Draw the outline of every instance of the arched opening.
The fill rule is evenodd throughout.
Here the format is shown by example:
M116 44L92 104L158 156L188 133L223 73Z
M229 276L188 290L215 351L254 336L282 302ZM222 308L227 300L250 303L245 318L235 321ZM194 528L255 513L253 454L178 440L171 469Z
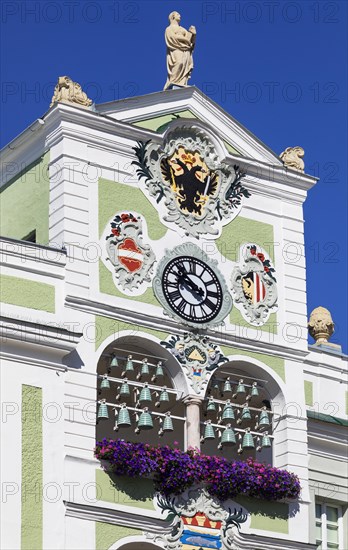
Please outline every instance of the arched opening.
M98 381L97 396L98 405L96 435L97 441L104 438L119 439L135 442L144 442L154 445L169 445L185 449L185 408L182 402L182 397L187 391L185 378L175 358L157 342L140 335L125 335L112 342L104 349L97 366Z
M276 433L279 423L279 415L275 414L272 403L284 403L284 398L280 387L271 374L255 363L241 358L236 358L225 363L216 370L211 378L207 388L203 406L201 422L202 450L205 454L223 456L230 460L246 460L249 456L260 462L271 464L275 461L273 451L275 445Z

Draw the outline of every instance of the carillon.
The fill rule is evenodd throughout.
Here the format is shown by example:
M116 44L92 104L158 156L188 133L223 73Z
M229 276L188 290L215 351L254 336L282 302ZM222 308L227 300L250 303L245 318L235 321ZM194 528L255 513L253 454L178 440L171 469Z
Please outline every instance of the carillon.
M229 399L227 401L224 406L222 413L221 420L222 423L230 422L231 420L235 420L235 417L233 408Z
M235 392L233 395L233 397L238 397L236 396L244 394L246 393L246 389L244 384L244 380L242 379L240 379Z
M126 403L122 403L120 410L118 411L117 420L116 419L114 430L117 430L119 426L120 427L130 427L131 425L131 421L129 412L127 408Z
M231 426L231 424L227 424L222 434L219 447L222 448L225 446L231 446L236 444L236 437L234 431Z
M152 416L147 407L145 407L140 415L135 432L138 433L143 430L148 430L153 428L153 421Z
M163 364L162 361L159 361L157 364L155 373L152 378L152 381L154 381L160 378L163 378L164 376Z
M264 432L264 435L262 436L261 445L262 448L269 448L273 445L271 445L271 440L268 434L268 432Z
M215 433L214 428L211 423L211 420L208 420L205 424L204 436L203 437L202 442L206 441L207 440L211 440L215 439Z
M151 403L152 402L152 398L150 390L148 386L148 383L145 383L140 393L139 399L139 403L142 405Z
M116 355L113 355L113 356L110 363L110 368L118 367L118 361Z
M248 449L252 449L255 447L253 437L251 433L250 432L250 428L247 428L243 437L242 444L243 451L244 450Z
M106 404L106 400L104 399L99 402L100 403L99 405L97 417L98 421L101 420L106 420L109 418L108 409L108 408Z
M217 409L216 410L216 405L214 399L215 398L211 398L213 397L209 398L208 404L206 410L207 414L211 413L215 413Z
M163 433L175 431L174 430L173 423L170 412L167 412L164 418L162 427L159 433L161 436Z
M161 392L159 397L159 401L156 404L156 406L160 406L161 405L169 402L170 400L166 385L164 386L162 391Z
M258 420L257 428L258 427L270 426L270 421L268 413L266 407L263 407L262 412L261 410Z
M142 362L141 369L137 376L138 381L139 380L144 378L148 378L150 375L149 367L147 358L144 358Z
M230 378L228 377L225 382L223 388L223 394L232 394L232 387L230 382Z
M102 390L105 390L110 389L110 383L108 378L106 374L102 379L100 385L100 389L99 393L101 393Z
M257 386L257 382L253 382L250 393L247 399L249 400L253 397L257 397L259 396L259 392Z
M240 417L237 421L238 424L240 424L244 421L250 420L252 419L250 411L246 403L243 407Z
M121 375L122 377L127 376L134 373L134 367L132 359L132 355L128 355L127 360L125 367L125 369L122 373Z
M125 378L119 389L119 392L116 398L118 399L122 398L126 398L130 397L130 389L127 378Z

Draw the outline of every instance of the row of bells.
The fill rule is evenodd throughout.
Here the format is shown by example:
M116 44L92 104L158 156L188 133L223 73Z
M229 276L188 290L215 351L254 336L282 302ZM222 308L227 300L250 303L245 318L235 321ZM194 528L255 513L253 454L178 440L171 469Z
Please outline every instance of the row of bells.
M134 364L132 355L128 355L125 365L121 374L122 377L131 377L136 375L136 379L147 379L155 380L159 378L163 378L165 375L162 361L159 361L155 367L155 372L151 375L150 368L154 367L153 365L149 365L147 357L142 360L139 372L136 374L136 368ZM117 357L114 355L111 360L108 370L109 371L113 368L120 366Z
M227 424L223 430L218 448L222 448L225 446L231 446L236 445L237 441L235 432L231 426L231 424ZM242 438L242 442L238 451L238 452L242 452L242 450L251 449L255 449L254 437L250 432L250 428L247 428ZM204 435L201 439L202 444L203 443L208 440L214 440L216 439L214 427L212 426L211 421L207 421L205 426ZM259 435L257 436L261 443L257 448L257 450L261 450L263 448L267 448L271 447L271 440L267 432L263 432L261 440Z
M132 424L129 411L125 403L120 406L119 412L115 411L116 417L114 430L118 430L119 427L131 427ZM143 430L154 429L153 418L151 413L146 406L140 414L137 422L136 433L138 433ZM161 428L159 433L171 432L174 431L173 423L170 412L167 412L163 419ZM97 418L100 420L105 420L109 419L108 407L103 399L99 406Z
M138 419L135 431L138 433L144 430L149 430L154 428L152 413L146 408L144 408ZM122 404L118 412L114 428L116 431L120 427L131 427L132 425L129 411L126 404ZM219 448L226 446L234 446L237 442L236 435L230 424L227 424L222 433ZM243 436L239 452L246 449L255 449L254 439L248 427ZM160 435L164 433L174 431L173 423L170 412L167 412L164 417L161 428L159 432ZM202 442L216 439L215 431L209 419L205 426L204 435L202 438ZM103 401L99 404L98 416L98 420L105 420L109 418L108 409L107 404ZM262 433L261 445L256 448L259 450L271 447L271 440L267 432Z
M216 380L212 382L210 392L215 394L226 395L230 395L235 398L241 395L246 396L246 400L249 401L251 398L259 396L259 391L257 386L257 382L253 382L253 383L250 389L250 393L247 395L248 391L243 379L239 380L238 384L234 390L229 377L225 381L222 387L220 382Z
M222 424L223 423L228 423L235 419L234 408L229 400L227 400L223 408L220 420ZM269 415L265 407L263 407L258 416L257 426L262 427L270 426L270 420ZM252 420L251 412L246 402L241 410L239 418L237 420L237 424L240 424L244 421ZM213 398L209 398L208 404L206 410L206 414L215 414L218 412L216 404Z
M147 383L146 382L140 391L138 400L141 405L151 404L153 401L152 395ZM131 395L131 391L130 387L128 383L128 379L124 379L122 383L118 388L118 392L116 398L118 400L122 398L125 399L129 398ZM163 386L161 392L160 390L158 401L154 404L159 407L161 404L168 403L170 400L169 394L166 386ZM110 389L110 382L106 375L104 376L101 382L100 386L100 390L106 390ZM159 394L156 392L157 396Z

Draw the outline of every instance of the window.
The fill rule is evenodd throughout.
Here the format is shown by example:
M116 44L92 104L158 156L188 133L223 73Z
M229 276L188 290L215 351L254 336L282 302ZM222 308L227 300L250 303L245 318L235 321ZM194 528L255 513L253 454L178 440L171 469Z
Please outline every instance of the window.
M316 503L316 543L318 546L318 550L338 549L343 548L343 535L342 512L341 507L322 503Z

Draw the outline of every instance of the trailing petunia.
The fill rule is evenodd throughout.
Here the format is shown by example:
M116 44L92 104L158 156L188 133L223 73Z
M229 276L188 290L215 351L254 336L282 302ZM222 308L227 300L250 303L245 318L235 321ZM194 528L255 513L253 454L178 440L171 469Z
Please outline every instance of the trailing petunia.
M298 499L301 489L298 477L294 474L271 466L259 463L250 458L244 462L240 461L230 462L222 457L204 455L195 450L183 451L166 446L152 446L148 444L127 442L121 439L113 440L104 438L96 443L95 454L97 459L106 461L108 471L120 476L141 477L154 476L155 489L166 496L181 494L194 484L204 483L209 493L222 501L241 495L268 500L276 501L284 499Z

